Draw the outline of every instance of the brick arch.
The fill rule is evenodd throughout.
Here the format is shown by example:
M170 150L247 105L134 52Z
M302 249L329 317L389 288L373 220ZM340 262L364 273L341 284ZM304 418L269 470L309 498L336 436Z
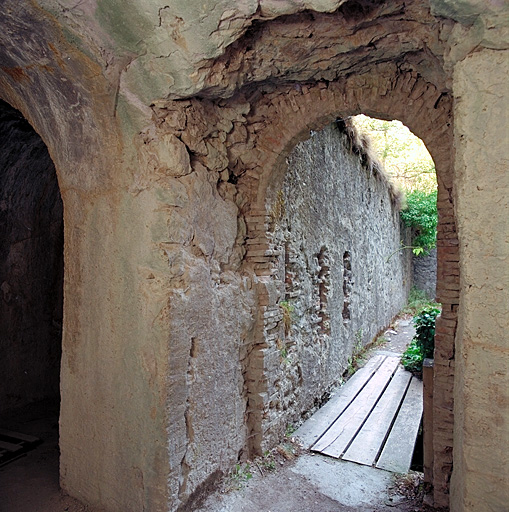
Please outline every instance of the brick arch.
M452 124L451 99L447 92L438 89L415 72L410 70L404 72L391 64L379 65L372 73L348 78L335 82L322 82L285 88L265 96L255 104L248 119L248 130L253 141L251 149L245 152L233 166L238 168L247 162L254 162L239 181L238 186L248 198L249 210L245 213L248 230L247 264L251 266L257 276L259 304L258 331L259 344L252 353L251 380L255 384L250 393L253 404L248 422L253 450L259 452L265 443L266 429L263 425L263 386L265 379L263 365L259 364L263 348L264 325L280 313L274 294L269 291L275 258L272 254L271 243L266 234L270 220L267 203L270 184L276 175L282 178L286 170L286 158L297 143L308 138L311 130L318 131L337 118L363 113L372 117L400 120L424 141L435 162L439 187L438 196L439 221L437 245L438 249L438 272L437 297L443 306L443 312L437 323L435 359L435 384L437 392L434 404L434 480L436 505L446 505L448 501L448 482L452 469L453 397L454 339L456 330L459 281L458 247L454 209L452 201Z

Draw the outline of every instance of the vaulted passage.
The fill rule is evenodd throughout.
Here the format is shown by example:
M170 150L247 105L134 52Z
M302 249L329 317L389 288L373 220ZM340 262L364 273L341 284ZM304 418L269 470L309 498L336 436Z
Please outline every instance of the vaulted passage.
M0 341L2 355L0 362L0 375L2 379L0 390L0 415L44 400L49 401L58 410L62 325L63 239L63 209L54 165L42 140L20 113L4 102L0 102Z

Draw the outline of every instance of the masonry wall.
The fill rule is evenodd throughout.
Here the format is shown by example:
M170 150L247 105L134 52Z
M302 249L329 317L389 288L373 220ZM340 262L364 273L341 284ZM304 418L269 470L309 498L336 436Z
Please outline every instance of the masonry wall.
M327 398L329 392L340 382L352 356L375 338L391 321L405 303L410 283L410 251L399 251L401 240L399 213L386 180L376 168L362 163L361 156L352 152L350 138L334 123L319 132L312 132L308 140L297 145L287 158L287 171L274 179L269 192L268 209L272 219L270 236L274 253L279 255L274 279L279 290L283 319L272 318L272 323L265 326L267 348L265 352L269 402L263 429L266 434L265 443L270 444L283 434L287 424L297 422Z
M435 248L430 250L429 254L423 255L413 256L412 261L412 278L413 286L425 292L430 299L434 299L436 295L437 273L437 250Z

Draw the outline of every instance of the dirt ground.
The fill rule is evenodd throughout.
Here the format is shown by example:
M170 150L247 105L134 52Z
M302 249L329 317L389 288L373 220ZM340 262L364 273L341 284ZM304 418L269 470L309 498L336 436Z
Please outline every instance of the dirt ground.
M206 500L189 507L188 511L211 512L409 512L433 510L422 504L423 493L420 474L413 474L395 479L392 474L376 469L336 460L302 451L296 443L289 439L268 456L250 464L247 470L244 463L223 481ZM0 512L103 512L84 505L60 491L58 472L58 406L50 403L42 403L34 407L16 411L16 415L0 417L0 425L11 430L22 432L45 439L42 444L24 456L0 468ZM394 330L389 330L385 335L389 342L378 348L372 353L382 352L401 353L411 339L414 332L410 319L402 319Z
M15 415L5 415L0 418L0 425L9 430L16 431L42 438L44 442L20 458L0 467L0 512L100 512L86 507L60 490L59 481L58 420L58 405L53 402L43 402L16 411Z
M385 471L308 452L301 449L296 439L289 438L278 448L259 460L246 463L237 468L224 481L221 488L207 498L197 510L201 512L392 512L427 512L433 510L424 503L425 495L422 473L411 472L407 475L395 475ZM366 359L378 353L402 354L415 332L411 318L402 318L383 335L388 341L384 345L376 347L366 355Z

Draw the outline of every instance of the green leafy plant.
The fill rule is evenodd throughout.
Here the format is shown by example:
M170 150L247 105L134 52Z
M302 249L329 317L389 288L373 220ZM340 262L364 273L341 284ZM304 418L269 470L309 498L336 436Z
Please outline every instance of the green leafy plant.
M434 341L436 318L441 311L437 308L430 307L425 309L418 315L414 319L414 324L416 328L416 333L414 337L418 346L423 354L423 358L432 358L434 350Z
M285 435L285 437L290 437L296 432L297 428L292 424L288 424L286 428Z
M435 307L429 307L422 310L421 313L414 317L414 324L416 328L416 333L412 341L405 351L402 356L401 361L406 370L417 373L422 371L422 365L424 358L433 358L434 346L434 341L436 318L441 310Z
M240 489L253 477L250 464L248 463L243 464L237 463L230 473L230 481L229 490L236 490Z
M414 230L414 234L412 244L413 252L417 255L425 253L436 246L438 216L437 209L437 192L424 192L420 190L414 190L407 195L406 200L406 208L400 212L401 218L406 226L410 227Z
M401 361L405 369L411 372L416 373L422 371L423 357L421 350L414 339L408 346L402 356Z
M264 452L262 460L262 467L265 469L269 471L274 471L276 468L276 462L274 458L274 454L270 451L268 451L268 450Z

